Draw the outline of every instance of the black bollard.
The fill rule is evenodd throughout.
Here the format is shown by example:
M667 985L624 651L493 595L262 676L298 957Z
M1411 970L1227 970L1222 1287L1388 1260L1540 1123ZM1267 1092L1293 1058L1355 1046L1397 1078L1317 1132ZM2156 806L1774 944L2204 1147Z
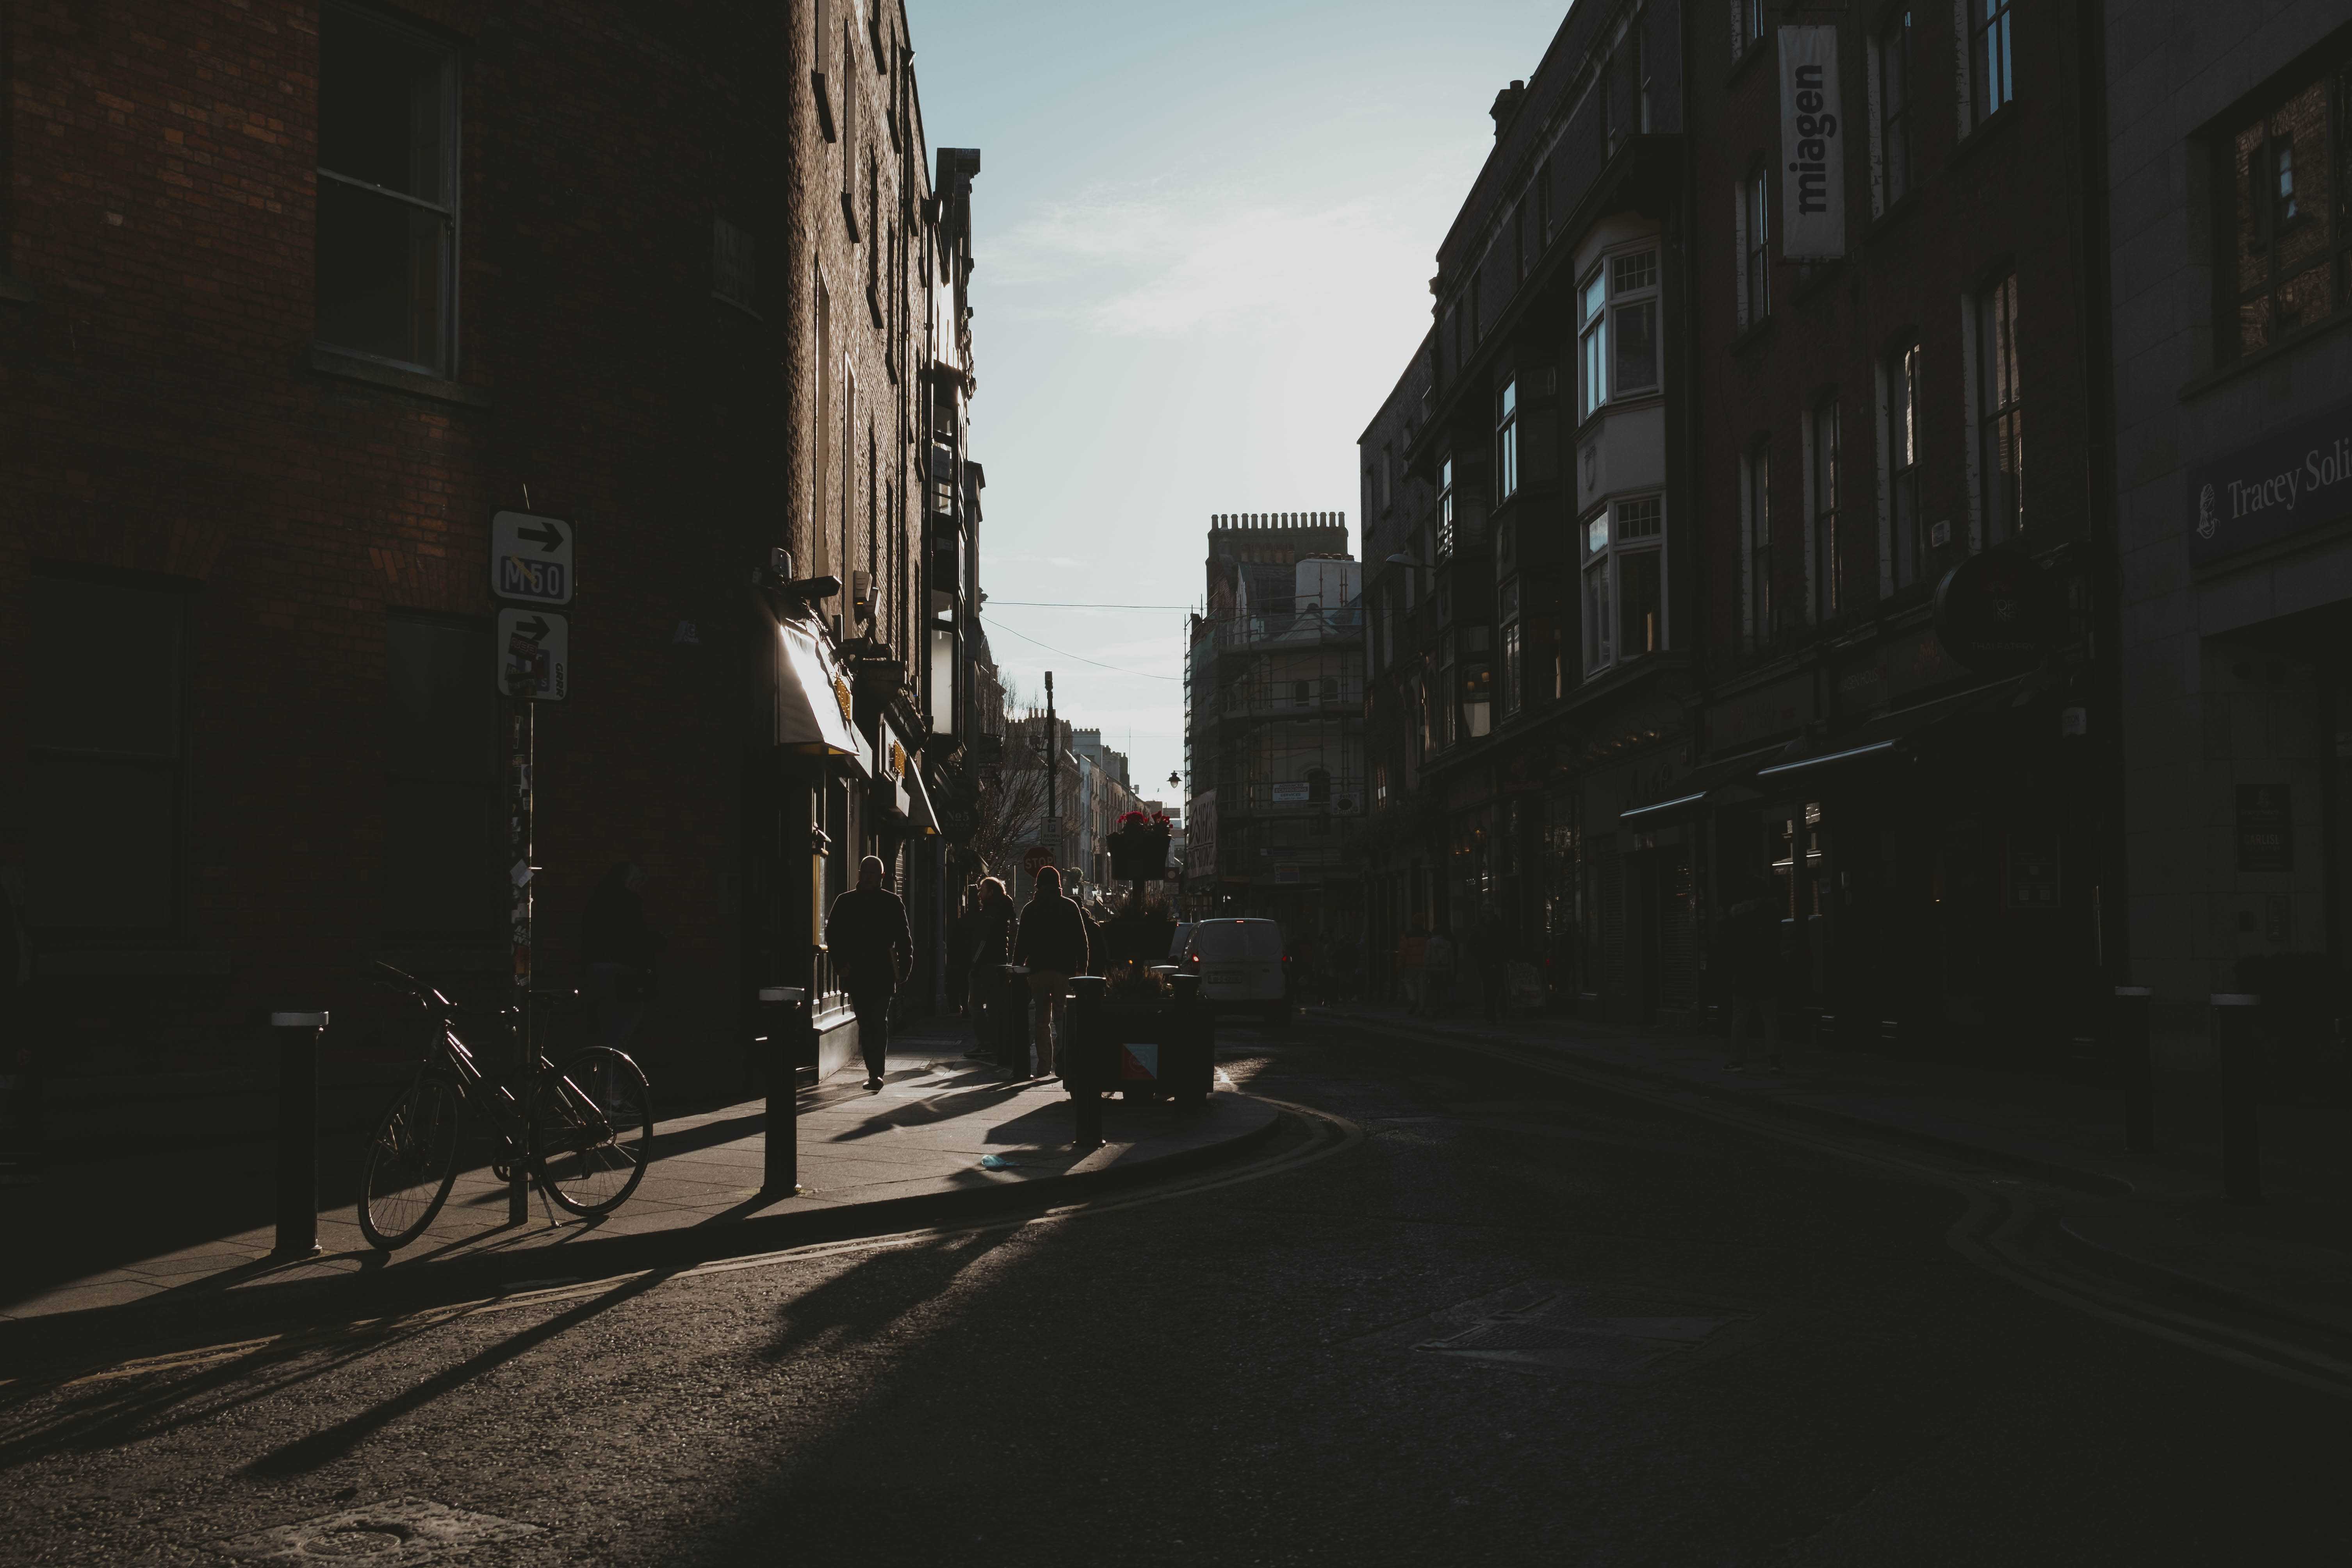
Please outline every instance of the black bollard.
M754 1040L765 1068L763 1195L788 1196L797 1194L796 1048L801 1042L806 992L798 986L769 986L757 991L762 1034Z
M2154 1068L2150 1026L2151 987L2116 986L2109 1016L2112 1057L2124 1098L2127 1152L2145 1157L2154 1152Z
M310 1257L320 1251L317 1230L319 1089L318 1049L320 1035L330 1020L328 1012L273 1012L268 1019L279 1043L279 1079L277 1231L273 1256L282 1258Z
M1066 1058L1060 1065L1075 1101L1075 1146L1081 1154L1100 1148L1104 1142L1101 1090L1105 1076L1102 1068L1104 1025L1102 1012L1108 979L1100 975L1082 975L1070 979L1074 998L1069 1009L1070 1026L1062 1043Z
M2225 1195L2231 1204L2254 1205L2263 1201L2260 1172L2256 1100L2259 1076L2254 1027L2262 997L2244 994L2211 994L2212 1023L2221 1082L2222 1157Z

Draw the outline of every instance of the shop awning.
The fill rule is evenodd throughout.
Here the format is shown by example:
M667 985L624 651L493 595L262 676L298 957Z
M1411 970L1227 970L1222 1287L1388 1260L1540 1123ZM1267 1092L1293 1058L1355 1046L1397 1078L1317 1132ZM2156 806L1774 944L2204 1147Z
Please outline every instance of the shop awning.
M1968 691L1871 720L1840 735L1800 742L1789 748L1790 753L1755 770L1755 785L1767 790L1807 786L1831 770L1901 760L1915 754L1913 748L1932 728L1962 715L1990 709L2015 694L2025 677L2011 677Z
M1693 816L1711 806L1759 798L1748 783L1760 763L1770 760L1772 752L1766 750L1707 763L1670 786L1670 793L1664 799L1621 810L1620 824L1630 828L1649 829Z
M778 748L800 754L845 759L855 763L861 772L871 773L866 746L852 725L850 688L820 637L813 629L794 621L780 622L774 740Z

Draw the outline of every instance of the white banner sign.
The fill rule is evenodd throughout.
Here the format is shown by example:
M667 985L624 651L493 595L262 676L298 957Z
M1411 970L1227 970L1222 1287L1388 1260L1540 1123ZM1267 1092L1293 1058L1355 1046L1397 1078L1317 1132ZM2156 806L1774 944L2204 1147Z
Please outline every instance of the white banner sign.
M1790 26L1779 28L1782 152L1782 254L1787 260L1820 260L1842 258L1845 253L1844 121L1841 106L1836 26Z

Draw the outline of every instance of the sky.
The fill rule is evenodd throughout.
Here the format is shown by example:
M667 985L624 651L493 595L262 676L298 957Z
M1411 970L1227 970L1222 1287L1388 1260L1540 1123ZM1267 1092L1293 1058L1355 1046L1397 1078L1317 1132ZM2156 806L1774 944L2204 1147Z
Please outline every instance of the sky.
M1562 0L907 0L927 144L982 150L975 195L973 456L985 470L980 561L993 657L1023 695L1042 701L1043 672L1055 671L1057 713L1129 752L1139 794L1178 801L1165 779L1182 765L1183 612L1202 600L1208 519L1213 512L1343 511L1360 544L1356 441L1427 328L1435 250L1493 142L1488 105L1511 79L1529 76L1568 9Z

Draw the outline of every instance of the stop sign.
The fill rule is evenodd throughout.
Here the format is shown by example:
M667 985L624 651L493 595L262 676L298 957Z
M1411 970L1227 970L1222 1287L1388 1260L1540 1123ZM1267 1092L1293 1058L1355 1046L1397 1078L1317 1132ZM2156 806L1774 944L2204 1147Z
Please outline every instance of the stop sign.
M1023 863L1024 873L1033 878L1042 869L1054 864L1054 856L1045 846L1032 846L1024 854Z

